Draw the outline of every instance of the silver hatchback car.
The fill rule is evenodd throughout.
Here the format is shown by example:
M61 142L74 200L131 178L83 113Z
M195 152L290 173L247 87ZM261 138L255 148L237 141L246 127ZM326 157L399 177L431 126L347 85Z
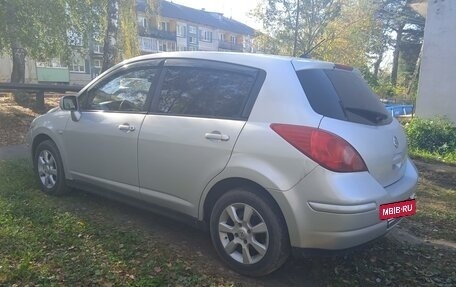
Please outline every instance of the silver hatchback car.
M400 124L392 118L355 69L337 64L295 58L249 54L206 52L177 52L142 56L122 62L96 78L75 96L66 96L61 99L60 106L35 119L27 137L37 178L44 192L60 195L75 187L104 194L183 219L188 219L208 228L215 248L224 262L239 273L255 276L267 274L279 268L291 254L302 255L351 249L386 234L405 214L394 214L395 208L385 209L389 219L382 218L382 207L397 203L414 201L418 175L415 167L407 155L406 137Z

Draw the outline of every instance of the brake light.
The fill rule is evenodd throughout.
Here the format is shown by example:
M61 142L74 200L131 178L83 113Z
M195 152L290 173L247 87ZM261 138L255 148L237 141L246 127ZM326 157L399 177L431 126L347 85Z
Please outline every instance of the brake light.
M355 148L342 138L330 132L315 128L303 126L283 124L271 124L270 127L285 140L301 152L325 168L337 172L355 172L368 171L364 161Z

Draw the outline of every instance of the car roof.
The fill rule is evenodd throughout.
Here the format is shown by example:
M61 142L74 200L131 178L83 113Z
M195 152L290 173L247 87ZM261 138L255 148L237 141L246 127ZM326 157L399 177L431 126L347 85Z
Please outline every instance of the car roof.
M202 51L182 51L180 52L167 52L145 55L129 59L119 64L119 65L123 65L138 61L162 58L180 58L199 59L219 61L262 68L270 66L288 64L292 63L297 69L308 68L321 68L334 67L334 63L325 62L311 59L297 58L286 56L246 53Z

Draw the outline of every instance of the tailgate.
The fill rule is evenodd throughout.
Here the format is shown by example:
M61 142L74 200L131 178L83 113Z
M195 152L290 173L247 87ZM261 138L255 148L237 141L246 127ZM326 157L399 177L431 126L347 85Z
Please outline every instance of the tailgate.
M336 134L340 136L350 143L359 153L365 162L370 174L384 187L392 184L400 179L405 174L405 164L407 152L407 146L406 137L401 125L395 119L389 125L374 126L366 125L324 117L320 124L320 128Z

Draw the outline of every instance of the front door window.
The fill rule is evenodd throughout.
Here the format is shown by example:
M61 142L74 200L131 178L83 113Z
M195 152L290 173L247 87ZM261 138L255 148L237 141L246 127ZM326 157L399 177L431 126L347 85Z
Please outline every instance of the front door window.
M82 110L98 111L100 110L114 112L143 112L147 110L147 97L158 72L158 68L138 68L112 77L89 91L87 95L82 102Z

